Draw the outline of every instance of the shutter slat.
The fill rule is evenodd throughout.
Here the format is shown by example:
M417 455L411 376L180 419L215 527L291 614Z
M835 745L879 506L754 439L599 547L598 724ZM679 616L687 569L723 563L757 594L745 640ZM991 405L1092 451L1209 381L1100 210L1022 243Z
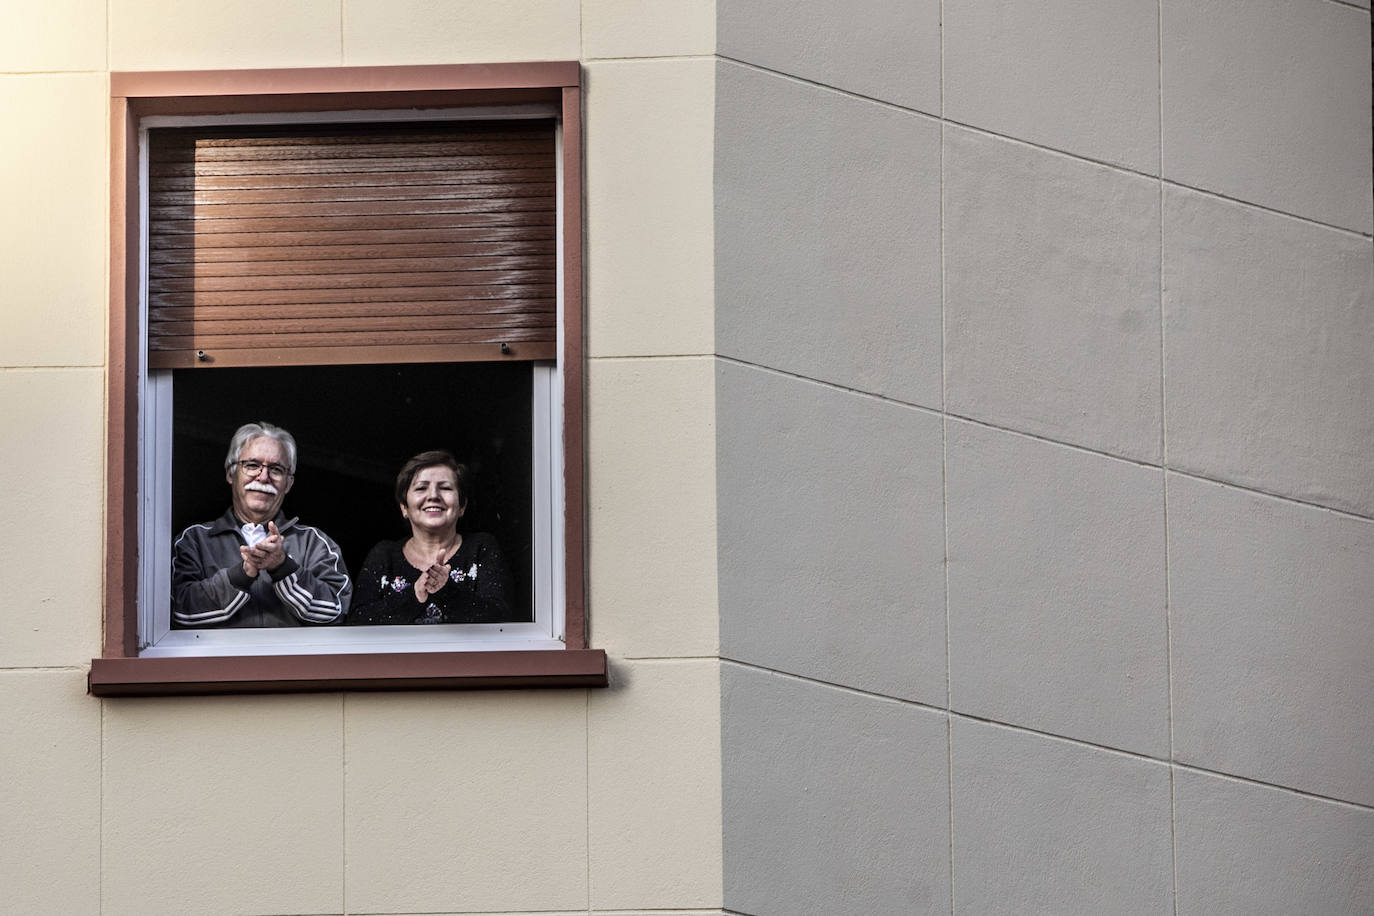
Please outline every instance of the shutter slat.
M370 347L387 349L379 361L394 359L408 347L454 346L455 358L503 359L500 344L528 343L516 358L547 358L556 336L556 196L552 121L453 122L441 125L153 130L151 134L149 220L149 365L194 365L191 354L205 350L204 365L258 365L277 360L267 352L315 363L328 348L347 348L351 360Z
M163 306L225 305L270 303L280 306L302 303L340 302L385 304L424 300L453 300L519 298L539 298L554 295L554 284L533 284L521 285L496 283L434 287L363 289L336 289L278 290L268 295L261 291L244 291L161 293L149 295L150 310Z
M350 186L315 188L231 189L189 189L156 191L149 194L149 207L235 205L260 203L335 202L385 200L391 201L484 198L555 197L552 182L485 181L481 182L403 186L380 184L376 186Z
M304 131L288 127L276 129L264 127L261 133L245 134L233 128L218 130L194 128L167 132L163 144L166 149L228 147L244 148L300 145L302 136L309 134L310 143L323 147L358 144L364 135L349 129L327 129L320 131ZM390 130L384 125L374 124L362 129L367 131L365 142L377 144L407 144L431 142L454 142L451 122L430 127L407 124L393 126ZM463 124L462 136L470 142L500 140L530 140L532 135L531 122L491 121L470 121Z
M416 330L425 332L448 330L497 329L541 327L544 316L536 314L476 315L409 316L388 314L383 316L337 317L314 319L295 318L287 322L271 317L258 320L207 321L198 318L193 321L150 322L149 333L154 337L196 336L203 337L261 334L273 335L333 332L374 331L378 332Z
M275 261L300 261L304 264L321 264L352 260L418 260L453 257L451 245L440 242L430 243L364 245L330 245L221 248L180 248L156 249L149 252L150 271L153 276L180 276L189 274L174 271L197 271L218 269L218 265L239 265L243 262L255 262L264 271L269 270ZM498 256L514 256L555 253L556 241L551 237L547 239L526 239L511 241L472 242L463 247L467 257Z
M399 158L420 158L431 157L447 159L477 156L538 156L544 153L545 142L513 139L489 140L447 141L434 140L403 143L375 143L357 142L326 145L312 142L266 146L197 144L178 147L163 147L150 157L150 164L183 163L260 162L303 162L327 159L369 159L384 162Z
M553 313L556 309L556 298L418 300L395 305L394 313L409 316L439 316L451 314ZM281 306L273 304L240 304L217 306L160 306L153 311L150 321L222 320L237 318L253 319L270 318L282 320ZM378 311L372 303L297 303L292 308L292 316L298 318L356 317L376 315Z
M172 221L196 220L213 221L232 219L256 219L278 217L319 217L394 216L412 214L491 213L552 210L554 202L551 196L525 197L507 195L475 198L459 197L419 200L355 200L331 202L290 201L281 203L263 203L171 206L149 206L150 219Z
M313 260L241 261L227 262L150 264L149 275L156 289L172 289L176 287L163 285L164 281L187 279L317 275L356 275L469 271L500 269L539 269L547 266L547 258L538 253L487 256L386 258L362 257Z
M270 245L288 252L291 247L310 247L322 245L452 244L505 241L546 241L554 239L554 227L552 222L545 225L462 227L456 229L426 228L390 230L383 235L365 230L355 231L340 230L324 235L312 232L225 233L210 237L184 233L150 236L150 252L175 249L193 249L210 253Z
M493 343L524 341L553 341L555 334L546 328L482 328L466 330L432 329L416 329L376 332L331 331L326 333L295 333L220 335L200 334L159 338L162 350L188 350L252 349L360 346L374 345L378 346Z
M150 290L153 294L184 292L192 293L321 290L387 289L393 287L428 287L505 284L550 283L556 282L556 272L549 270L512 269L503 265L487 269L434 271L419 273L397 273L393 272L187 278L170 278L150 282Z
M318 174L409 172L435 169L438 160L432 157L409 157L384 160L385 170L381 169L382 161L375 158L354 159L340 158L308 160L228 162L165 162L149 164L149 175L154 178L208 175L237 176L299 174L305 175ZM550 157L542 154L509 155L473 155L455 156L442 161L448 170L470 170L504 168L545 168Z
M370 173L253 175L247 176L197 175L156 177L149 180L150 194L184 191L205 191L349 188L401 188L413 185L519 184L554 181L557 173L547 167L515 168Z
M158 234L187 234L204 235L220 233L295 232L321 233L334 231L479 228L487 227L554 226L556 214L551 205L548 211L524 211L500 213L463 213L283 218L201 220L168 220L150 224Z

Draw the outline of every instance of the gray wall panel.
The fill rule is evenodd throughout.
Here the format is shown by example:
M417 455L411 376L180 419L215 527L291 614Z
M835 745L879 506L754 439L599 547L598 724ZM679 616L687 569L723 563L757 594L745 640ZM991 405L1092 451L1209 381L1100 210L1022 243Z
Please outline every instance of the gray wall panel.
M940 0L811 0L800 4L792 0L716 0L718 54L852 92L937 115L940 110Z
M1211 483L1170 475L1168 482L1175 752L1181 762L1374 806L1374 547L1374 523Z
M1165 188L1163 212L1163 272L1167 453L1170 467L1366 515L1374 514L1374 409L1374 247L1369 240L1184 189Z
M952 413L1133 459L1159 463L1162 448L1160 320L1159 189L1156 181L951 125L945 132L945 258L947 407Z
M1172 913L1172 864L1169 768L1164 764L956 717L952 723L954 913L984 916L1039 914L1111 914L1115 916L1165 916Z
M718 0L714 170L717 540L720 633L724 672L725 904L741 913L1173 913L1374 913L1368 819L1374 816L1373 509L1374 243L1370 238L1368 2L1286 5L1282 0L1189 2L956 0L934 2ZM877 732L909 745L923 733L894 711L945 706L946 651L953 708L953 830L941 848L927 799L935 761L899 777Z
M941 405L939 126L931 119L729 63L721 63L717 75L716 158L716 341L719 354L930 407Z
M943 7L945 68L945 114L949 119L1096 160L1157 175L1159 162L1159 87L1157 6L1137 0L1041 0L1032 4L1015 0L945 0Z
M947 726L944 715L907 704L725 663L722 674L724 845L724 900L727 909L756 916L915 916L950 913Z
M1181 769L1175 776L1177 827L1179 916L1328 916L1374 913L1374 811L1299 796L1286 791Z
M1165 601L1164 497L1162 471L973 424L948 421L948 498L951 700L956 711L1164 758L1169 752L1168 646Z
M1369 234L1374 223L1371 195L1370 13L1342 2L1294 3L1287 0L1161 0L1163 87L1161 121L1163 177L1176 182Z
M717 378L719 588L722 656L834 683L943 706L946 700L941 437L940 418L923 411L756 368L720 361Z

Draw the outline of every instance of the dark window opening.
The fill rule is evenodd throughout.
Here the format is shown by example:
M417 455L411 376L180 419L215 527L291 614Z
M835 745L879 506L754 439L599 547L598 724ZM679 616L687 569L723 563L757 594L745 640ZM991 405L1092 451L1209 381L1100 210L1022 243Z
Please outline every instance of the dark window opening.
M328 533L339 545L354 579L371 545L382 539L403 539L410 534L392 495L396 473L409 456L430 449L447 449L472 470L473 486L459 532L488 532L498 539L511 574L513 621L534 620L531 598L532 554L532 368L526 363L416 364L196 369L173 372L172 527L173 537L189 525L217 518L230 504L223 464L230 439L239 424L262 420L284 427L296 438L299 454L295 482L282 507L287 514Z

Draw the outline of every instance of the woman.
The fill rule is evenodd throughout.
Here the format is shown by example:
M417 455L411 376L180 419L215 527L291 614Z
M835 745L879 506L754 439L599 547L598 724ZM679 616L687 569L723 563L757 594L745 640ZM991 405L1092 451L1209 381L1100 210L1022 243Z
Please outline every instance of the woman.
M349 625L467 623L499 622L511 619L507 596L506 570L497 542L489 533L461 535L456 528L467 507L468 470L446 451L426 451L408 460L398 474L394 493L402 515L411 525L411 537L403 541L382 541L369 552L356 582L353 602L346 621Z

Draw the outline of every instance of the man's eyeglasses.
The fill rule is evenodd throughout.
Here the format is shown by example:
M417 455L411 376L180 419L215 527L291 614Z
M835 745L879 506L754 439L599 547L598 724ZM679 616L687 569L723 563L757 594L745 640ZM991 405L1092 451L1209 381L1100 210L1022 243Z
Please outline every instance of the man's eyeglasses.
M239 469L251 478L257 476L263 468L267 469L270 478L274 480L281 480L288 476L288 469L280 464L272 463L265 464L255 460L250 459L237 462Z

